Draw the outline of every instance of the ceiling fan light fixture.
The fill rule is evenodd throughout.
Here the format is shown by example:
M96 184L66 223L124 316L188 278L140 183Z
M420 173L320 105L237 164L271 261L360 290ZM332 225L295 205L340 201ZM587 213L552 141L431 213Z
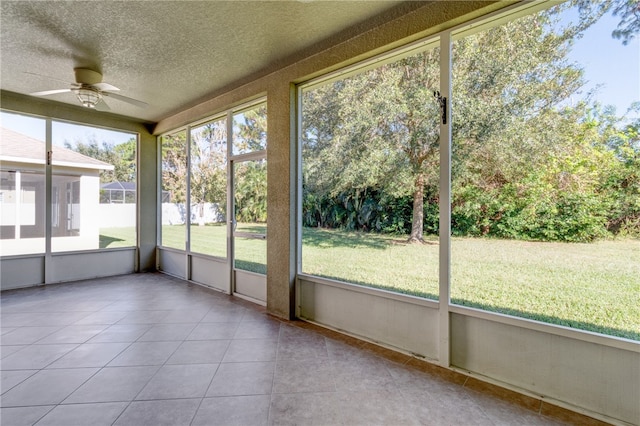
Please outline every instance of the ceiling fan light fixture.
M102 99L102 95L96 90L89 88L80 88L75 91L76 96L83 106L90 108L95 108L96 104Z

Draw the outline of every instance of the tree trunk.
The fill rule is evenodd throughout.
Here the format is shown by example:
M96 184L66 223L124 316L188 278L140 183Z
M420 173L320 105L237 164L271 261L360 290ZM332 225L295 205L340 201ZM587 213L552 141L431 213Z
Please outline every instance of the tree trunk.
M424 209L424 175L420 173L416 176L413 198L412 225L411 233L408 240L410 242L416 242L420 243L424 242L423 237Z

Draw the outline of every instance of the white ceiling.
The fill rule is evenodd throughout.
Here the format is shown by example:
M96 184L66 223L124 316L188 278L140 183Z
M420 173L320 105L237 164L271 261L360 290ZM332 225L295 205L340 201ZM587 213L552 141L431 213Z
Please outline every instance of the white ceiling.
M119 94L146 102L150 106L142 109L112 98L106 100L113 113L156 122L205 99L216 92L284 65L330 41L343 40L372 25L394 17L404 5L395 1L112 1L0 1L0 89L23 94L40 91L67 88L74 80L73 68L78 67L92 68L103 73L104 81L121 89ZM49 96L53 100L74 104L79 103L71 92Z

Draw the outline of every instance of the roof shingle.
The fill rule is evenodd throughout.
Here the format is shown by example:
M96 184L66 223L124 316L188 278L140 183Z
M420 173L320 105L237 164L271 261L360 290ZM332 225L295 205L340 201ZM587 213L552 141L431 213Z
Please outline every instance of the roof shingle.
M36 139L2 127L1 129L0 148L0 158L5 161L11 161L31 163L43 163L46 156L46 151L45 142ZM113 165L90 157L60 146L52 146L53 165L63 165L81 168L86 167L104 169L113 169Z

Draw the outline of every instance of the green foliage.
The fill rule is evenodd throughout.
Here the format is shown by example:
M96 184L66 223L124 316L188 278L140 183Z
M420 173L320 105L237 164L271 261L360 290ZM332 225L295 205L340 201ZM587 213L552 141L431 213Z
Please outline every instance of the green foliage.
M452 233L461 236L486 236L527 240L585 242L615 235L640 236L639 121L626 125L624 117L587 99L576 103L570 100L585 85L583 69L567 60L573 41L611 9L628 17L629 6L622 0L603 1L572 0L544 11L457 39L453 45L452 204ZM307 226L409 234L412 239L421 239L422 232L437 233L438 191L439 113L431 92L438 87L438 50L433 48L332 83L303 91L302 153L303 163L303 224ZM576 22L559 26L561 16L576 5L579 13Z
M235 163L234 174L235 216L237 222L267 223L267 165L266 160L253 160ZM267 109L265 104L235 115L234 120L233 149L235 154L266 150L267 120Z
M266 149L267 129L267 108L265 104L257 107L234 115L233 120L234 133L233 134L233 153L237 154L258 151Z
M169 202L181 204L186 202L186 192L187 166L191 169L190 195L192 212L197 220L198 214L202 214L203 203L215 203L222 213L226 213L227 181L227 146L226 119L211 122L191 130L191 142L189 164L187 161L186 132L182 131L162 137L162 183L164 192L170 194ZM235 199L235 212L237 221L266 223L267 202L266 197L267 190L266 161L238 162L234 171ZM234 154L266 149L266 106L262 105L234 115L233 128Z
M163 136L161 142L161 153L162 157L161 162L163 202L168 202L180 204L186 203L186 195L187 187L186 183L187 167L186 131L181 131L174 134ZM168 199L165 200L164 194L168 194Z
M191 167L190 197L193 213L198 217L204 215L204 203L210 203L215 204L224 217L226 209L227 171L227 150L226 119L222 119L191 130L190 168Z
M607 218L607 230L615 235L640 238L640 118L636 120L628 124L621 130L614 130L607 142L609 148L613 151L615 158L614 166L607 175L602 184L602 192L607 196L609 204L609 210ZM635 106L640 110L640 103Z
M237 221L243 222L266 223L267 215L267 166L265 161L249 161L236 164L234 172L235 198L235 217Z
M303 164L307 193L319 194L317 199L334 200L326 204L331 209L328 216L344 229L381 229L408 223L412 238L421 239L423 229L419 217L423 214L424 186L437 184L437 158L439 142L438 107L432 92L439 88L438 48L428 50L330 84L303 93ZM376 198L377 207L366 201L373 194L393 198L413 197L418 210L408 219L385 221L374 213L386 211L385 200Z
M413 201L411 196L391 197L384 193L373 190L356 190L343 192L334 197L327 197L319 198L314 193L304 190L303 205L303 226L311 227L341 229L349 231L355 231L374 232L392 234L411 234L412 218ZM436 196L438 188L428 187L423 208L425 212L423 230L429 234L437 234L439 221L439 209Z
M105 142L100 144L94 139L85 142L79 141L73 145L69 142L65 142L65 147L87 156L104 162L114 166L114 170L102 170L100 176L102 182L113 182L117 181L124 182L135 182L136 174L136 149L137 143L136 138L132 137L129 141L116 145Z
M618 39L622 39L623 44L627 45L637 35L640 30L640 3L636 0L625 0L620 2L614 7L613 12L614 16L620 16L621 20L617 28L613 31L612 36Z
M612 38L620 39L625 46L635 38L640 30L640 3L636 0L600 0L596 2L592 0L572 0L578 5L579 9L582 14L589 14L594 8L594 3L596 9L603 11L611 10L613 15L621 18L616 29L612 31Z

